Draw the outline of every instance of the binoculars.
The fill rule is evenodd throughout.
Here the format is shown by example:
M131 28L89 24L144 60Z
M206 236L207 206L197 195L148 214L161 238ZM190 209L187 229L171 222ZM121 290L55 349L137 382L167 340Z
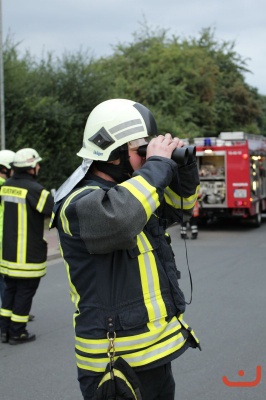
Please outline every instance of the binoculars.
M174 161L179 165L185 165L194 161L196 156L196 146L190 145L188 146L184 146L180 148L176 148L173 152L171 158ZM146 155L147 145L143 145L138 148L138 154L143 157L147 156Z

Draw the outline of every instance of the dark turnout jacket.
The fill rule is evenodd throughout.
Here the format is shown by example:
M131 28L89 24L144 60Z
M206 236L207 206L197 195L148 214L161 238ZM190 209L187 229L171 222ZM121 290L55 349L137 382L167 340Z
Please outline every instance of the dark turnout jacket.
M26 172L15 173L15 174L5 182L1 188L1 198L3 209L3 229L2 252L2 258L0 264L0 272L11 277L18 278L33 278L41 277L46 274L47 242L43 239L44 229L44 218L51 215L54 203L51 194L35 181L34 177Z
M177 357L189 347L197 347L199 342L193 331L184 320L185 300L178 283L179 276L170 242L170 238L165 229L176 221L180 221L182 211L187 217L191 215L199 187L199 179L196 163L180 168L177 175L177 164L169 159L154 156L149 158L143 167L133 173L132 178L120 184L115 184L92 175L89 171L84 179L62 200L55 204L52 223L58 230L62 252L67 269L72 299L77 309L74 316L74 323L76 334L76 355L78 367L92 372L103 372L109 359L106 353L108 345L107 333L116 334L115 344L116 356L121 355L133 367L140 369L150 368L167 362Z

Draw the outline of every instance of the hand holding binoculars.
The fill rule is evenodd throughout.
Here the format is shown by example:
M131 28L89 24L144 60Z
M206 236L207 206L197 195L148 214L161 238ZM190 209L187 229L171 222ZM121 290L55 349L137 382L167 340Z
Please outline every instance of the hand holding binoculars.
M190 145L188 146L184 146L180 148L176 148L173 152L171 158L174 161L179 165L185 165L194 161L196 156L196 146ZM143 157L147 156L146 155L147 145L143 145L138 148L138 154Z

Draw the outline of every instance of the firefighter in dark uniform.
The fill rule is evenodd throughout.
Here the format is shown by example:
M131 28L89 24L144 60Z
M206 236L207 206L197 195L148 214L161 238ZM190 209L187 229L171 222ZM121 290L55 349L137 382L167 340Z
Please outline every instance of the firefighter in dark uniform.
M36 336L26 330L33 298L39 285L41 279L46 273L47 243L43 237L45 216L50 216L53 208L53 198L50 193L35 181L40 167L39 162L42 160L36 150L29 148L19 150L15 155L13 164L14 174L1 186L1 198L4 209L3 218L2 258L0 265L0 272L5 275L6 287L0 313L1 341L5 343L16 344L34 341Z
M191 232L191 239L197 239L198 235L198 227L199 207L199 200L197 200L194 206L193 212L191 217L189 221L182 222L180 225L180 233L181 239L188 239L187 230L188 225L189 225Z
M153 115L146 107L133 101L121 99L112 99L99 104L90 114L84 132L83 146L78 155L83 158L83 163L61 187L56 193L54 211L50 226L58 228L61 248L68 274L72 300L76 307L74 322L76 338L76 357L80 387L85 400L95 399L95 392L109 359L107 353L110 337L115 348L115 357L122 356L134 369L142 385L142 400L174 400L175 385L170 363L189 347L199 347L199 342L193 331L184 320L185 300L178 283L180 273L177 269L166 228L181 218L181 191L183 195L183 214L190 216L197 198L199 179L195 160L186 166L179 167L171 158L172 152L183 145L182 141L167 134L153 138L148 145L146 159L138 154L139 145L147 145L146 137L157 134L157 127Z
M7 179L11 176L12 171L11 164L13 162L14 158L15 152L6 149L0 151L0 186L2 186L6 180ZM1 200L1 196L0 199L0 251L1 253L1 248L2 236L3 214L3 208ZM4 277L0 272L0 292L1 302L2 302L5 286ZM0 258L1 260L1 255Z

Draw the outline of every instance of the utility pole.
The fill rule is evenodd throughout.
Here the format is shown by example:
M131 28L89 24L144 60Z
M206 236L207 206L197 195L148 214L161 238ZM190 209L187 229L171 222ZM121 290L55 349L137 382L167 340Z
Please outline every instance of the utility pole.
M5 149L5 114L4 95L4 78L3 57L3 52L2 31L2 0L0 0L0 108L1 128L1 150Z

